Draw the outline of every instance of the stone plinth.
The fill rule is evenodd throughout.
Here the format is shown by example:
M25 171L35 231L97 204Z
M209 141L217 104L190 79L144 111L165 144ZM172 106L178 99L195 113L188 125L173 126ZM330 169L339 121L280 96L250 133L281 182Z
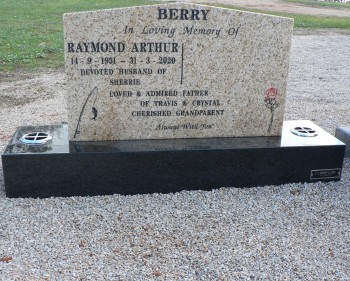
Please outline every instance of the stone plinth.
M154 140L83 142L68 142L67 125L19 128L2 156L6 193L7 197L93 196L94 195L123 194L165 193L199 189L208 190L223 187L245 187L282 184L296 182L307 182L339 180L341 176L345 145L310 121L284 121L282 137L261 137ZM22 144L20 140L21 136L32 131L43 131L53 136L53 140L42 147ZM315 129L319 134L314 137L302 137L294 135L290 130L299 126L306 126Z

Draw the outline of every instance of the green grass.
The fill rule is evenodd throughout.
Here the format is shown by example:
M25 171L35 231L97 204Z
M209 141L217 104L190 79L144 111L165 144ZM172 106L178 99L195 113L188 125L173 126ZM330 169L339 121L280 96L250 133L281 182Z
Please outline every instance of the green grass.
M153 4L149 1L135 0L30 0L0 0L0 67L0 71L12 71L17 69L34 70L38 68L55 68L64 66L63 49L63 13L100 9Z
M294 18L294 27L300 28L317 29L350 29L350 17L345 17L323 16L316 16L296 14L279 12L254 11L256 12L285 17Z
M296 14L291 13L279 12L267 11L252 9L246 9L241 7L229 5L215 5L221 7L254 12L279 16L293 18L294 20L294 27L300 28L317 29L327 29L331 28L338 29L346 29L350 30L350 17L346 17L324 16L316 16Z
M291 2L301 4L306 6L315 7L324 7L337 8L341 8L350 9L350 3L349 3L329 2L313 0L282 0L285 2Z
M294 26L299 28L322 29L328 28L345 29L349 29L350 31L350 17L346 18L345 17L319 16L298 15L285 13L274 13L274 15L278 15L283 16L290 17L294 18Z
M13 71L18 69L29 70L35 70L39 68L56 68L64 66L63 47L63 13L72 12L121 7L142 5L155 3L155 2L144 0L33 0L0 0L0 71ZM251 11L294 18L295 22L295 27L308 28L329 28L350 29L350 18L312 16L254 10L248 10ZM234 6L220 6L223 7L244 10L244 9ZM315 2L311 0L285 0L292 1Z

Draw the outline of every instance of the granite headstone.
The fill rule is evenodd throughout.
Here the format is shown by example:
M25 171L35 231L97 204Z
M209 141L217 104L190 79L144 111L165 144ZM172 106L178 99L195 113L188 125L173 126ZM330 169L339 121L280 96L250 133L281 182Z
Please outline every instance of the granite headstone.
M70 140L94 141L103 140L154 139L260 136L281 136L283 119L293 19L193 4L177 3L152 6L136 7L66 14L64 18L64 36L68 99L69 131Z

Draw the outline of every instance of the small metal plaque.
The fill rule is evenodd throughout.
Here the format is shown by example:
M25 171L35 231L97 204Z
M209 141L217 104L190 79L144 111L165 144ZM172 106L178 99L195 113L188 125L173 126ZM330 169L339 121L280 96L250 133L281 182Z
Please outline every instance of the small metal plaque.
M341 175L341 170L340 168L336 168L334 169L325 169L315 170L311 170L310 180L314 180L331 179L340 179Z

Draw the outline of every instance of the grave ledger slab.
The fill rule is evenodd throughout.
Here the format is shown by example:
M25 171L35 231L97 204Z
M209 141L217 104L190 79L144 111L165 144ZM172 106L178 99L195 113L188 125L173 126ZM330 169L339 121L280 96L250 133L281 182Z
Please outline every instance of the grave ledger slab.
M183 190L209 190L222 187L246 187L282 184L296 182L307 182L339 180L341 176L345 145L310 121L284 121L282 137L258 137L157 140L133 140L97 142L69 142L67 125L19 128L2 156L7 197L86 196L116 194L132 195L157 192L162 193L177 192ZM24 134L34 131L45 131L54 138L45 145L39 146L25 144L19 140ZM311 128L319 133L313 137L300 137L290 131L295 128Z

